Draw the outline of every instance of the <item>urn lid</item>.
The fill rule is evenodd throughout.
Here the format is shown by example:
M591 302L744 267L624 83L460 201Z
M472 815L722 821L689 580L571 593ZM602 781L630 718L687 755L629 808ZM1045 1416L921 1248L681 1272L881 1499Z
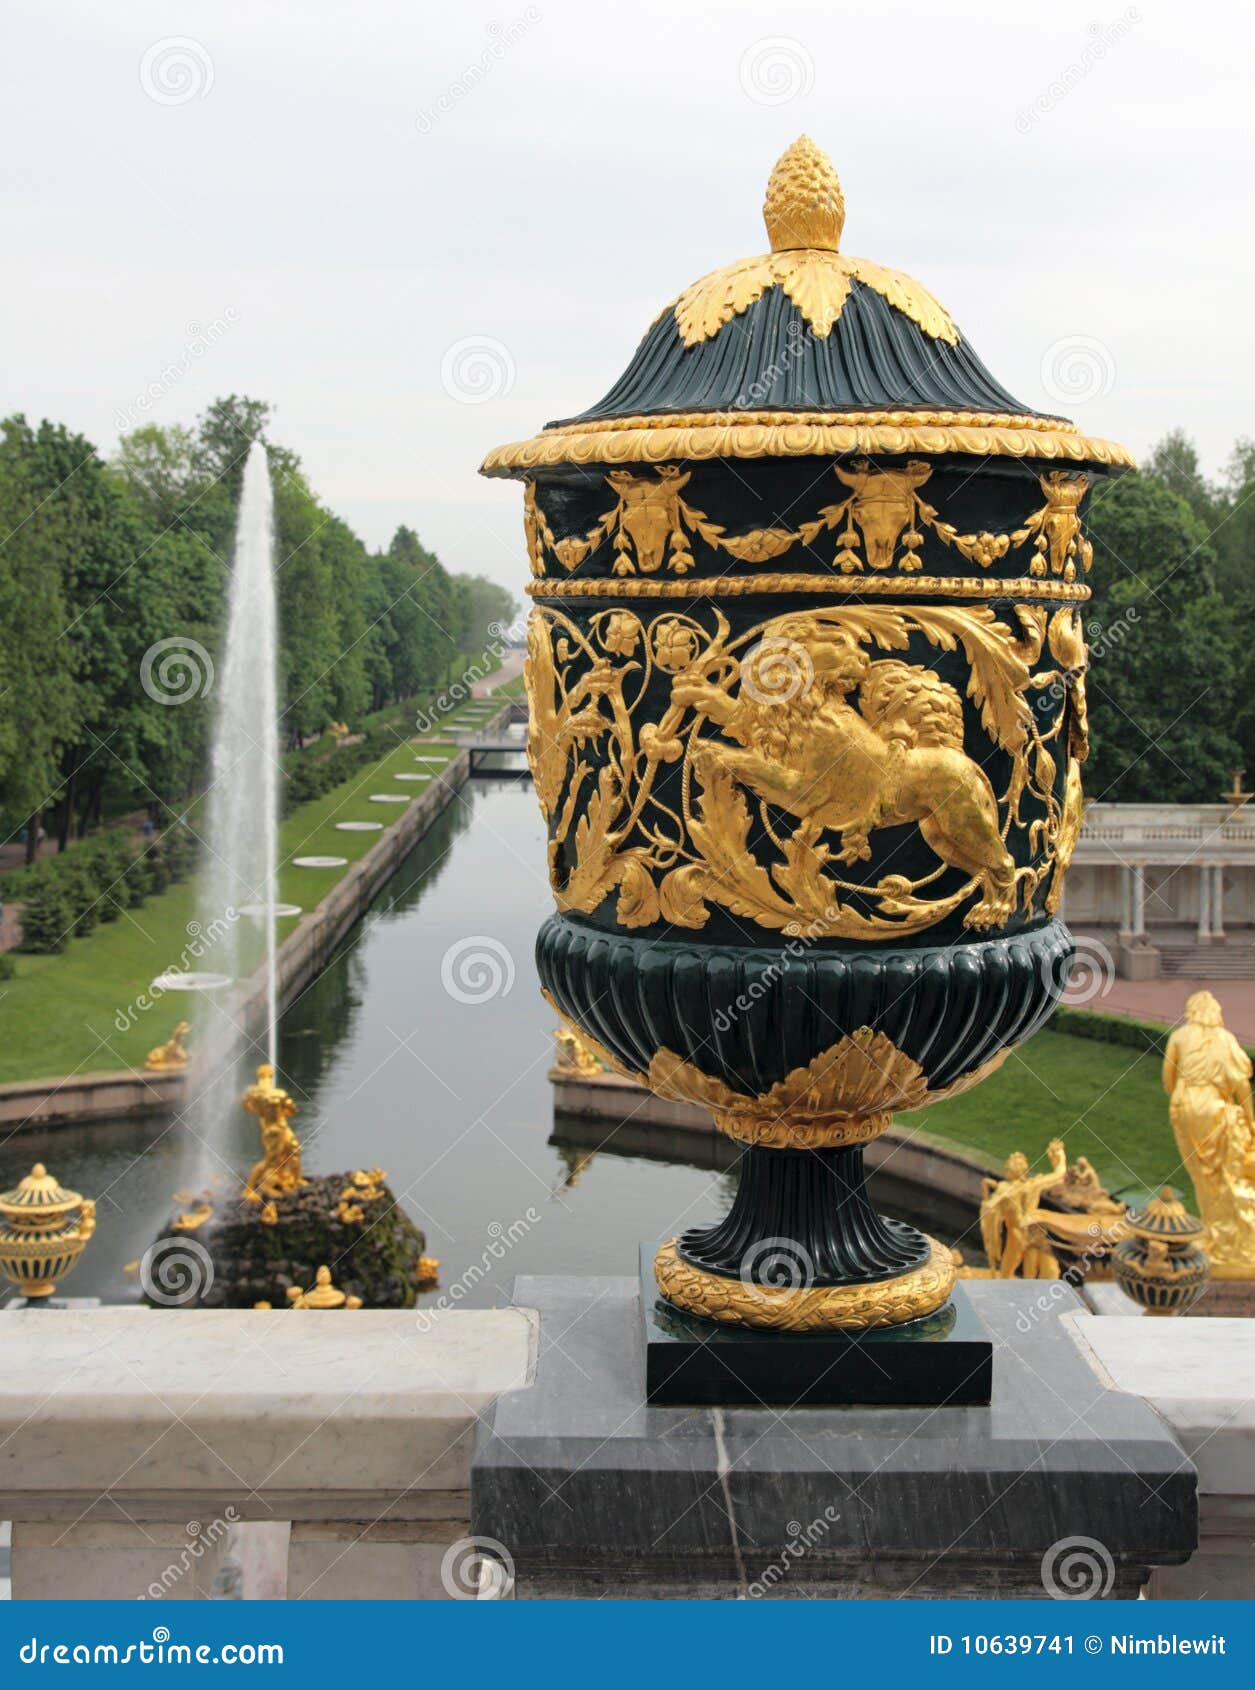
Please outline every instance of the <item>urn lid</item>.
M13 1218L51 1218L67 1212L83 1202L80 1194L62 1187L54 1176L50 1175L42 1163L36 1163L29 1174L12 1189L0 1194L0 1213Z
M1203 1222L1189 1214L1172 1187L1164 1187L1158 1196L1147 1201L1143 1208L1127 1213L1127 1222L1132 1231L1140 1236L1175 1241L1186 1241L1200 1236L1204 1232Z
M623 375L600 401L573 418L549 424L533 439L496 448L481 466L485 475L518 476L548 465L655 462L667 459L762 458L877 452L965 453L1127 468L1134 460L1116 443L1082 436L1071 422L1031 411L991 375L940 302L910 275L840 251L846 202L829 158L805 135L782 155L770 176L763 211L771 251L716 269L690 286L657 316Z

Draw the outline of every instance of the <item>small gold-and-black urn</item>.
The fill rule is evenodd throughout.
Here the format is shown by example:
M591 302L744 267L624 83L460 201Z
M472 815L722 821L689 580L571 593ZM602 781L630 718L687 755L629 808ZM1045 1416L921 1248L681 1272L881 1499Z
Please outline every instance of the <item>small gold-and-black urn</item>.
M40 1300L52 1296L59 1282L73 1269L95 1229L95 1202L61 1186L38 1162L14 1189L0 1194L0 1274L30 1300Z
M1125 1294L1152 1315L1182 1314L1202 1296L1210 1280L1210 1262L1201 1242L1205 1230L1202 1221L1188 1213L1174 1190L1165 1186L1159 1196L1148 1201L1142 1209L1127 1212L1124 1224L1132 1234L1119 1244L1111 1257L1113 1276Z
M774 167L763 210L771 249L702 278L659 314L624 374L598 405L488 455L483 473L523 480L532 603L527 671L530 765L548 828L549 872L557 909L538 935L537 962L548 997L606 1062L665 1097L703 1104L742 1149L737 1196L726 1220L686 1230L657 1253L657 1286L675 1307L720 1322L800 1331L868 1329L927 1316L949 1300L956 1271L949 1250L911 1226L876 1214L864 1189L863 1152L893 1116L975 1085L1050 1014L1068 979L1073 945L1057 912L1079 826L1086 733L1082 615L1092 554L1081 512L1094 475L1131 462L1123 449L1021 405L989 373L941 304L909 276L840 251L845 200L829 159L804 137Z

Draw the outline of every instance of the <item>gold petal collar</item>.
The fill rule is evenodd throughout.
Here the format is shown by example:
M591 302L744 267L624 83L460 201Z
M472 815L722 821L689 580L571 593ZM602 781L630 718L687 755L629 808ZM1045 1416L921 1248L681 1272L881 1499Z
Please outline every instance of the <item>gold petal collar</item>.
M741 260L706 275L683 292L672 307L683 344L690 348L710 338L776 284L782 288L817 338L825 339L840 318L853 279L871 288L931 336L954 346L960 337L950 316L934 296L911 277L866 259L842 256L838 250L844 219L844 200L837 175L826 155L805 135L780 157L769 180L763 212L772 249L768 254Z

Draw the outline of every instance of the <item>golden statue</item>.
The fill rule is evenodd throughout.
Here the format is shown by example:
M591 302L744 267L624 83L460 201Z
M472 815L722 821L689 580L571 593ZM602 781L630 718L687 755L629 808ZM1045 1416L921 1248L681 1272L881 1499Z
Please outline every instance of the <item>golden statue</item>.
M257 1069L257 1081L243 1093L242 1106L259 1118L264 1154L250 1172L244 1188L245 1197L253 1201L258 1193L273 1196L296 1190L304 1184L299 1141L289 1122L297 1107L290 1094L274 1085L274 1070L270 1064L261 1064Z
M554 1070L555 1076L581 1078L596 1075L605 1072L604 1066L594 1051L572 1023L563 1018L553 1035L556 1055Z
M163 1045L154 1048L149 1051L144 1065L146 1071L156 1073L183 1072L188 1066L189 1054L185 1041L190 1029L188 1021L180 1021L175 1027L169 1040Z
M348 1296L333 1285L330 1268L324 1265L317 1269L315 1286L305 1292L295 1286L289 1287L286 1294L290 1307L300 1309L360 1309L363 1305L360 1297Z
M720 770L802 824L799 836L812 851L827 832L840 834L835 861L850 864L871 858L871 831L913 822L942 863L972 877L982 896L964 919L972 928L1003 926L1014 908L1020 875L1002 837L996 795L987 773L964 749L964 714L957 689L925 668L893 659L874 661L852 635L803 614L773 623L773 646L763 654L767 664L778 649L801 677L794 688L780 691L766 675L747 678L743 664L739 694L684 673L673 683L672 704L698 710L744 749L706 738L694 752L694 768L706 789Z
M1170 1098L1170 1117L1180 1154L1193 1183L1205 1231L1204 1246L1210 1259L1213 1278L1255 1279L1255 1116L1252 1109L1252 1059L1223 1025L1221 1006L1209 991L1192 993L1185 1006L1185 1022L1169 1036L1163 1067L1163 1085Z
M1065 1179L1068 1171L1063 1140L1055 1138L1046 1149L1050 1167L1045 1174L1029 1176L1027 1156L1017 1151L1008 1156L1003 1179L983 1179L980 1221L982 1241L993 1278L1053 1279L1060 1277L1060 1265L1049 1245L1038 1196Z

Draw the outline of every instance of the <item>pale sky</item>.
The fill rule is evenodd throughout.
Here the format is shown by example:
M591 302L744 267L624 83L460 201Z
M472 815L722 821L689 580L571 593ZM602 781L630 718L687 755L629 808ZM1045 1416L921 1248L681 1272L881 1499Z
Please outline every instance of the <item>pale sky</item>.
M347 0L4 0L0 63L3 193L3 408L66 421L110 453L127 419L188 423L212 396L240 390L276 404L275 436L300 454L317 493L375 546L406 520L456 569L481 571L517 589L526 577L518 486L476 476L484 450L586 406L610 386L658 309L699 274L765 247L759 206L773 160L803 130L828 151L842 179L848 210L843 249L913 273L939 296L997 377L1020 398L1143 451L1173 424L1191 432L1214 473L1239 433L1252 432L1251 13L1235 4L1052 0L1049 6L898 0L779 5L753 0L708 4Z

